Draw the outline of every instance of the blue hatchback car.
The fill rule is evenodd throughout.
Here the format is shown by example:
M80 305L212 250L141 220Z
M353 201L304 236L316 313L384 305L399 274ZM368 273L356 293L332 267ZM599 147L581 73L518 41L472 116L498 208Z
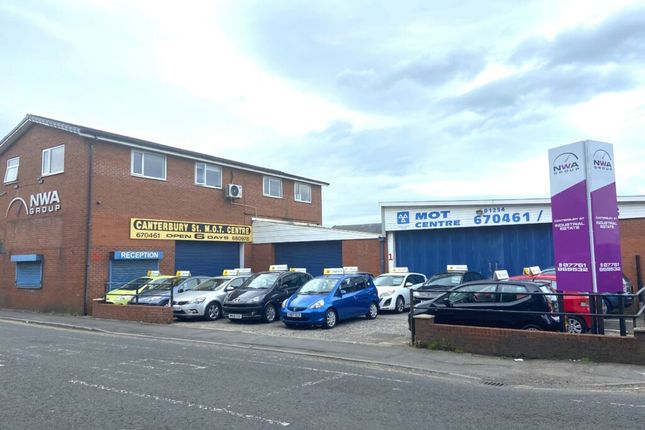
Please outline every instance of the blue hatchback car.
M361 316L371 319L377 318L378 310L378 293L376 287L370 279L360 274L347 275L346 274L319 276L309 281L290 297L283 302L281 312L281 319L287 327L298 326L321 326L327 329L333 328L338 321Z

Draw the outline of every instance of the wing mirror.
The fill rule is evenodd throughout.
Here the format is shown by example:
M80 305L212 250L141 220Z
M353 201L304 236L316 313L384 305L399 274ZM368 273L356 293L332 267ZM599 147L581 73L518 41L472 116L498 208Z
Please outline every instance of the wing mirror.
M405 283L405 287L408 288L414 285L413 283L408 281L408 282Z
M224 289L225 292L229 292L234 290L234 287L229 285L230 286L226 286Z

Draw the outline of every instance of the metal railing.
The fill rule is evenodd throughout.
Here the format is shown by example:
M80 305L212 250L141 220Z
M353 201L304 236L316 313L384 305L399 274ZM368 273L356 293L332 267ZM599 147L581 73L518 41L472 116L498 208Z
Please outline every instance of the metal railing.
M128 297L132 298L123 304L139 304L139 296L150 296L149 291L153 291L149 289L138 293L135 289L130 293L118 293L119 298L123 296ZM113 283L105 282L105 291L103 295L103 300L107 303L111 303L106 299L109 294L115 294L111 292L119 288L109 288L113 285L108 284L116 284L117 287L123 285L120 283ZM174 286L168 290L159 290L159 296L163 296L165 292L169 292L169 302L165 306L172 306L174 299Z
M451 310L459 312L478 312L516 314L548 315L560 317L559 326L561 332L566 332L567 316L590 317L592 325L588 328L592 334L604 334L604 319L618 319L620 336L627 336L625 320L630 319L634 322L632 327L636 328L638 318L642 316L645 324L645 287L634 293L617 293L613 294L603 293L577 293L547 292L479 292L475 291L461 292L461 294L468 295L484 294L495 298L495 303L502 303L496 299L504 295L525 296L546 296L546 300L553 303L552 296L557 298L557 310L547 311L527 311L496 309L485 309L450 307ZM409 324L412 342L414 344L416 334L414 317L417 309L431 309L430 301L439 300L446 293L454 292L453 289L433 289L422 292L436 294L436 298L431 298L415 304L414 290L410 290L410 303ZM588 298L590 312L566 312L564 302L564 296L569 297L575 296ZM618 302L618 313L613 314L602 312L602 306L603 298L616 297ZM632 314L625 314L625 304L628 297L632 297L632 305L636 304L637 310ZM484 304L489 302L479 302Z

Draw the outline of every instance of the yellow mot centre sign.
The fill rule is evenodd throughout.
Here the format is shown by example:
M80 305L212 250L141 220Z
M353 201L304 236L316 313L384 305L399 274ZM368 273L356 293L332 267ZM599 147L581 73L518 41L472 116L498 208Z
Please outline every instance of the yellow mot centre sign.
M252 226L207 223L203 223L182 221L162 220L131 218L130 223L130 239L137 239L160 240L185 240L208 241L245 242L252 242Z

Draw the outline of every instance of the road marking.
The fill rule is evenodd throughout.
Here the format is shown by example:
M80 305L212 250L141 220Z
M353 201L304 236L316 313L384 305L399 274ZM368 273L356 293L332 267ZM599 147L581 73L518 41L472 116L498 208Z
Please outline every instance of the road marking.
M247 420L263 422L263 423L285 427L290 425L290 423L271 419L251 414L247 414L233 411L226 408L215 407L191 402L148 394L135 392L128 390L110 387L100 384L94 384L79 380L69 380L68 382L72 384L128 396L148 399L196 409L227 415Z
M592 401L590 402L586 402L587 403L595 404L600 405L604 405L604 406L608 405L616 407L642 408L645 408L645 404L630 404L624 403L610 402ZM584 400L576 399L571 400L575 403L585 403L585 402Z
M303 388L317 385L323 383L344 378L346 375L333 375L335 376L330 376L314 381L308 381L294 386L288 387L275 391L264 394L259 398L265 398L274 396L282 394L299 389Z

